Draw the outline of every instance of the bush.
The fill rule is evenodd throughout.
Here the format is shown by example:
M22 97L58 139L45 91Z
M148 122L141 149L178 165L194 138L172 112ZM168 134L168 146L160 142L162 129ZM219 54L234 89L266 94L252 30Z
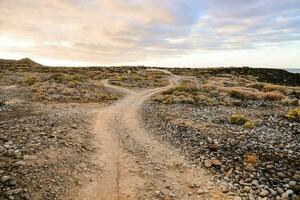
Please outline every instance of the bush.
M245 122L243 126L243 128L250 129L254 128L255 124L254 122L249 120L250 121Z
M279 101L284 99L285 98L282 94L274 92L267 92L262 94L263 99L270 101Z
M238 114L233 114L235 115L231 115L228 119L229 123L233 124L244 125L248 120L245 116Z
M276 91L280 92L284 94L289 94L290 92L289 88L285 86L276 85L270 84L268 84L263 87L263 91L267 92Z
M31 86L35 84L37 81L38 83L38 81L37 77L31 76L30 76L25 79L24 84L27 86Z
M289 120L294 121L300 122L300 107L296 107L298 108L290 109L287 114L288 115L286 115Z
M247 154L245 157L245 162L248 164L250 164L254 166L255 165L258 163L258 158L256 154Z

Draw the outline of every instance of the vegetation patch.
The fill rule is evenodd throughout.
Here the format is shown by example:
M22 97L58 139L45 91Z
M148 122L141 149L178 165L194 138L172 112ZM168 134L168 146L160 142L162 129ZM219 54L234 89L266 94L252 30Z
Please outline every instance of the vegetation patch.
M290 109L287 114L288 115L286 115L289 120L293 121L300 122L300 107L296 107L298 108Z
M244 125L248 120L244 115L238 114L235 114L231 115L228 119L229 123L234 124L240 125Z
M110 84L126 87L147 88L151 88L167 86L169 84L168 79L168 75L160 71L148 70L139 70L135 71L129 70L128 71L122 74L118 74L109 79Z
M166 104L179 103L193 104L202 105L213 105L217 103L216 101L215 101L200 90L195 82L190 80L182 80L177 86L154 96L152 99L154 101Z

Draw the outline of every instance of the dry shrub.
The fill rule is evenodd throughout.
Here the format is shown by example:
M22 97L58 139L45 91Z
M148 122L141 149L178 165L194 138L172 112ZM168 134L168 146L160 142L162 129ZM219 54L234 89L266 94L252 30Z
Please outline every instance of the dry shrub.
M264 92L269 92L276 91L280 92L284 94L290 94L291 92L291 91L288 87L284 86L271 84L268 84L264 86L263 89Z
M243 126L244 127L242 128L251 129L255 127L255 123L253 121L249 120L250 121L245 122Z
M294 121L300 122L300 107L296 107L298 108L291 109L289 110L286 116L289 120Z
M229 123L233 124L244 125L248 120L244 115L238 114L235 114L231 115L228 119Z
M266 92L261 94L263 99L270 101L280 101L284 99L285 98L282 94L275 92Z
M253 154L246 154L245 157L245 162L248 164L252 164L250 165L255 166L258 162L258 156L256 154L252 153Z
M36 77L34 76L30 76L28 77L24 80L23 85L27 86L31 86L38 82L40 80Z
M246 84L246 87L254 88L260 90L261 90L265 87L265 83L257 82L254 82Z

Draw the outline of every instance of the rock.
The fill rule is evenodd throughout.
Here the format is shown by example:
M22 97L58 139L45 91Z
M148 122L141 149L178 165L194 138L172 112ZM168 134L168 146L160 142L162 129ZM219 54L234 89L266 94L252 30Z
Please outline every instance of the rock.
M294 193L292 190L287 190L286 192L282 194L281 198L283 199L281 200L289 200L291 195Z
M259 184L260 183L256 180L254 180L250 183L252 183L252 185L258 186Z
M25 160L36 160L37 158L37 156L33 155L24 155L23 158Z
M293 186L297 184L297 182L295 181L290 181L289 184L289 186Z
M176 197L176 194L172 192L170 192L169 196L172 197Z
M263 188L259 194L259 196L264 197L268 196L269 192L266 190L264 189Z
M6 153L7 151L7 149L5 147L1 146L0 147L0 155L2 155Z
M293 177L294 180L298 182L300 182L300 174L295 174Z
M244 169L246 170L244 171L252 172L256 171L255 167L253 165L249 164L247 164Z
M286 176L284 173L280 172L279 173L278 171L277 176L281 178L285 178Z
M10 178L10 176L2 176L1 179L2 184L3 183L7 182Z
M6 142L3 146L7 149L9 149L13 148L13 142L11 141Z
M223 185L221 185L220 188L223 193L227 193L228 191L228 190L227 186Z
M205 160L204 165L206 165L204 166L208 168L212 167L212 164L210 160Z
M14 164L17 166L23 166L27 164L25 162L20 160L21 161L18 161Z
M243 199L239 196L236 196L236 198L235 196L233 200L241 200Z
M198 189L197 192L197 194L201 195L202 194L207 193L207 191L206 190Z
M217 159L212 159L211 162L212 165L216 166L220 166L223 164Z
M22 188L16 188L18 189L13 189L6 192L6 195L9 196L20 193L22 190Z
M217 151L219 147L218 146L217 144L213 144L208 147L211 151Z

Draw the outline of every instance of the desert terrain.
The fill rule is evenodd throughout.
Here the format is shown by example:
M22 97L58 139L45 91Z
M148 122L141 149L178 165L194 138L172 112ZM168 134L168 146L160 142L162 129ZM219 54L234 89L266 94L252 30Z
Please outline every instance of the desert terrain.
M102 200L191 199L232 199L236 200L249 199L300 199L300 75L277 69L262 69L245 67L233 68L157 68L141 66L103 67L51 67L41 65L27 58L19 60L0 60L0 200L31 200L46 199Z

